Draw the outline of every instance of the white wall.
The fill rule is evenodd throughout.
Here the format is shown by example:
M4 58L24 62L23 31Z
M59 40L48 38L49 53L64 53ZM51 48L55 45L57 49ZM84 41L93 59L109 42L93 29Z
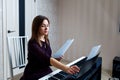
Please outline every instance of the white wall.
M91 48L96 45L98 44L102 44L101 52L100 56L102 56L103 60L103 68L107 70L112 70L112 62L114 57L116 56L120 56L120 48L119 50L120 44L120 32L118 32L118 26L120 15L119 5L120 1L118 0L36 0L36 8L35 10L35 6L30 6L33 5L29 0L26 0L26 6L27 4L26 11L26 35L29 35L30 38L31 34L31 24L32 20L35 15L43 15L47 16L50 20L51 23L50 28L50 32L49 37L51 42L51 46L54 54L54 52L56 52L65 41L70 38L74 38L75 40L70 48L67 52L64 57L64 59L72 61L80 57L85 55L86 57L89 53Z
M32 23L33 18L36 16L36 4L35 0L25 0L25 35L27 35L29 39L31 37L31 33Z
M3 56L2 51L3 53L2 48L3 50L2 43L2 34L3 32L2 33L3 28L3 24L2 26L3 20L2 22L3 18L2 13L3 13L2 6L2 0L0 0L0 80L3 80Z
M62 29L62 41L64 41L69 38L74 38L75 40L73 44L69 50L68 49L66 56L65 54L65 59L70 60L74 60L84 55L88 55L88 54L93 46L100 44L102 45L101 52L100 56L102 56L103 62L103 68L107 70L112 70L112 68L113 58L116 56L120 56L120 32L118 32L118 24L120 16L119 9L120 8L119 4L119 0L60 0L59 3L59 22Z
M59 5L58 0L37 0L37 15L43 15L48 17L50 21L50 31L49 38L51 43L51 47L54 54L60 47L61 45L61 39L62 41L61 36L61 29L62 29L60 25L59 27L58 20L59 16L58 18L59 15L58 10L59 12L58 8L59 10Z

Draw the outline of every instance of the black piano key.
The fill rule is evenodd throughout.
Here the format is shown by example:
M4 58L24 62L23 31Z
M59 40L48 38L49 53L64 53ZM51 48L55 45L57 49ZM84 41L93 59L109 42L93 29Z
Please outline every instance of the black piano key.
M64 77L67 77L63 74L60 73L60 72L58 74Z
M67 73L62 71L58 73L65 75L63 76L70 75Z
M77 77L79 74L79 72L76 73L71 76Z
M62 75L58 73L52 76L55 77L59 79L63 79L66 78Z
M64 79L61 80L74 80L70 78L72 78L72 75L62 71L58 73L64 76Z
M49 80L59 80L57 78L51 77L49 78L47 79Z

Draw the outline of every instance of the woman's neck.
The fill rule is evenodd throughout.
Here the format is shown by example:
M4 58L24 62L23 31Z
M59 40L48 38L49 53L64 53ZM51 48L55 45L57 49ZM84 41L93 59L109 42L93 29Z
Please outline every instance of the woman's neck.
M45 42L45 38L44 35L42 36L40 36L39 39L40 40Z

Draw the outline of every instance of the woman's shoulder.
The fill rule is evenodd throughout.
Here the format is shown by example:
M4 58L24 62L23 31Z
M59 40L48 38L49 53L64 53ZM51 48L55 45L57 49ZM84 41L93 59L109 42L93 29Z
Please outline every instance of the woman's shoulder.
M33 39L31 39L28 41L28 45L31 44L37 44L37 41Z

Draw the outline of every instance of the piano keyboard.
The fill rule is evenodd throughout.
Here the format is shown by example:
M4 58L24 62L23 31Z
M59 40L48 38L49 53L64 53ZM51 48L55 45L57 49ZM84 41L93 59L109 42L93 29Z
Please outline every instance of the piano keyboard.
M40 80L65 80L71 76L73 75L71 75L66 73L59 69L57 70L56 70L49 74L39 79ZM79 62L80 60L82 63L82 59L83 60L87 57L84 56L80 58L79 58L76 60L66 65L67 66L76 65L80 65ZM76 75L77 75L77 74L76 73Z

